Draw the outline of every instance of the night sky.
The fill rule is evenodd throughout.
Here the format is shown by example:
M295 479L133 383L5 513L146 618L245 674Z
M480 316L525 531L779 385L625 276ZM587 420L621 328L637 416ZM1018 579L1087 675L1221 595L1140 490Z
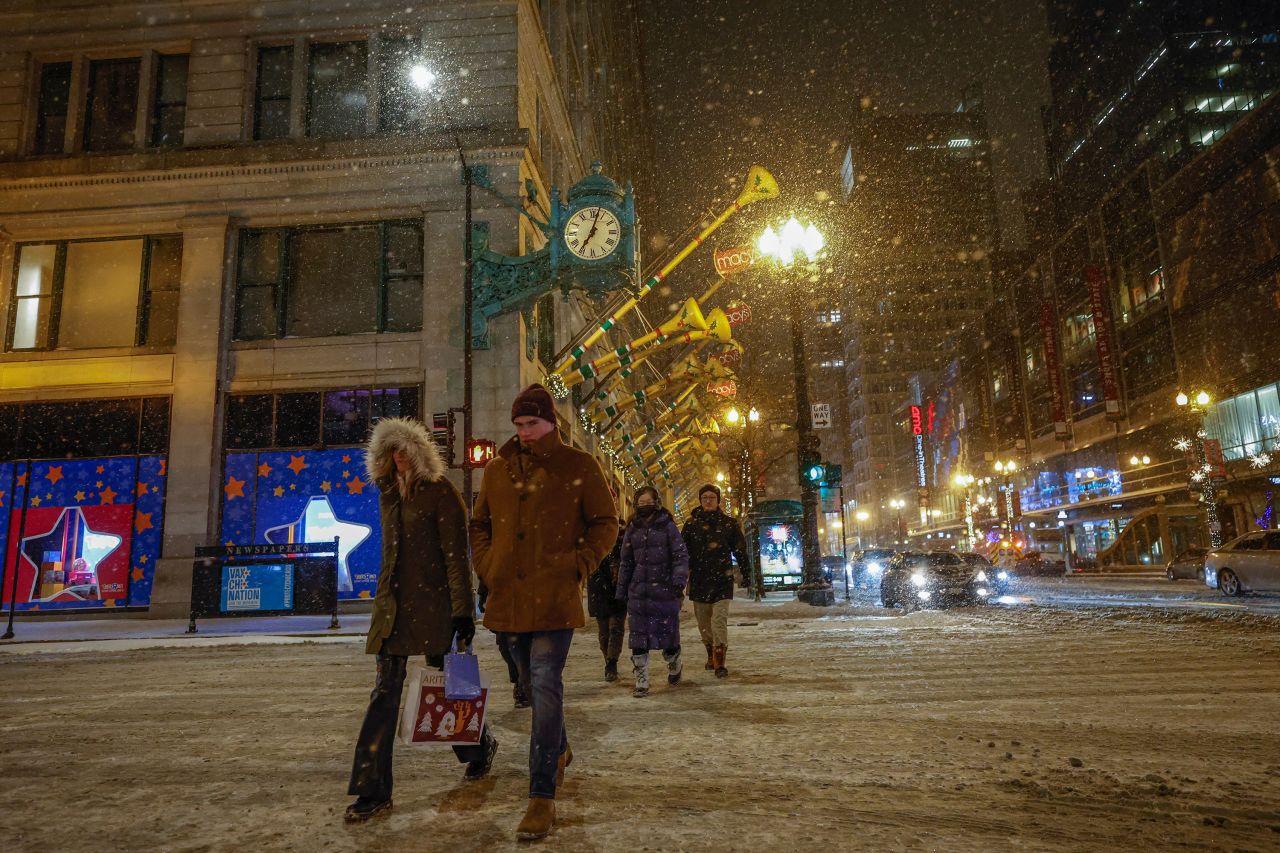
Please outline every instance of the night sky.
M829 217L838 192L843 135L856 108L868 104L890 113L952 110L966 84L981 82L985 89L1002 226L1008 245L1023 242L1019 191L1045 172L1039 108L1048 98L1046 63L1049 45L1042 0L896 0L783 2L779 0L640 0L644 14L646 66L657 148L659 211L644 211L649 255L715 202L717 211L735 195L751 162L760 161L777 175L789 210L811 217Z

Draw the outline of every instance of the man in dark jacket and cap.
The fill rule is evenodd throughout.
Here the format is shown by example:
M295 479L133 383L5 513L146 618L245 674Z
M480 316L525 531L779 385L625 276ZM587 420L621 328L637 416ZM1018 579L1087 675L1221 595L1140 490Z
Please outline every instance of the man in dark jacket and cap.
M715 671L716 676L722 678L729 674L725 662L728 642L727 621L729 604L733 597L735 567L731 562L731 556L737 562L736 571L740 579L749 569L745 538L737 521L723 512L720 507L721 490L709 482L699 490L699 507L694 510L681 532L689 554L689 598L693 602L700 633L708 656L706 669Z
M564 726L563 671L575 628L586 625L581 596L584 582L611 550L618 533L617 512L605 477L594 456L561 443L553 400L545 388L535 383L519 393L510 412L517 433L485 468L471 523L474 568L489 590L484 625L509 637L521 677L529 680L532 704L529 803L516 835L521 840L534 840L548 835L555 821L555 794L572 756Z

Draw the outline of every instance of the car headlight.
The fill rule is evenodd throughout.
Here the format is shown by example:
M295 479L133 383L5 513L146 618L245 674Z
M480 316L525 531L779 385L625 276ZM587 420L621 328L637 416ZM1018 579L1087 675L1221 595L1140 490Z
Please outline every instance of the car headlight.
M911 576L912 583L917 587L923 587L927 585L927 579L924 574L917 572Z
M1001 571L997 573L997 578L1002 581L1008 580L1009 575L1007 571Z
M985 583L988 579L985 571L981 570L977 574L975 580L979 582L983 582Z
M920 600L925 601L929 600L932 594L927 590L922 590L918 592L918 596Z
M878 574L883 571L883 566L878 562L869 562L866 566L866 571L870 574Z
M977 588L977 595L981 597L985 597L989 595L989 591L983 587Z

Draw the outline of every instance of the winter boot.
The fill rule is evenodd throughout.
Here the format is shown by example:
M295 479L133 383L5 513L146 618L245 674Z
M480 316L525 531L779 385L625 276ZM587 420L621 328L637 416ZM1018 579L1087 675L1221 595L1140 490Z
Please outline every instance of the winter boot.
M527 691L521 683L518 682L513 685L513 700L515 709L521 709L530 707L530 700Z
M482 743L483 752L481 758L468 762L464 775L464 781L476 781L487 775L491 769L498 745L496 739L486 731L487 737Z
M647 653L632 655L634 681L633 696L639 698L647 696L649 692L649 673L648 669L649 657Z
M604 678L606 682L615 682L618 678L618 663L617 658L608 658L606 662L604 673Z
M715 669L714 654L713 646L710 644L704 644L707 655L707 660L704 669L708 671L712 671Z
M725 662L727 647L723 645L717 645L714 650L715 666L715 676L718 678L725 678L729 673L726 667Z
M542 839L548 835L555 821L555 803L554 799L536 798L529 798L527 810L517 829L517 839L523 841L530 841Z
M676 684L681 680L682 670L682 653L679 648L672 654L663 651L663 657L668 666L668 682L672 685Z
M350 823L364 822L380 814L388 812L392 809L392 799L379 800L368 797L360 796L351 804L347 808L344 815L345 822Z

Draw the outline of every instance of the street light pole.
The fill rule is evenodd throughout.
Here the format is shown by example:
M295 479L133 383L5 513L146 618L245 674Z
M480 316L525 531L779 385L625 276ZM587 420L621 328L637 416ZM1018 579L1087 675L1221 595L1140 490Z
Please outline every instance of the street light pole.
M1188 408L1192 414L1193 441L1199 468L1191 473L1192 483L1199 485L1201 500L1204 504L1205 508L1211 548L1216 549L1222 545L1221 524L1217 513L1216 488L1213 483L1212 470L1208 462L1204 439L1206 435L1203 424L1203 415L1213 400L1207 391L1200 390L1192 398L1182 392L1178 393L1175 400L1178 406Z

